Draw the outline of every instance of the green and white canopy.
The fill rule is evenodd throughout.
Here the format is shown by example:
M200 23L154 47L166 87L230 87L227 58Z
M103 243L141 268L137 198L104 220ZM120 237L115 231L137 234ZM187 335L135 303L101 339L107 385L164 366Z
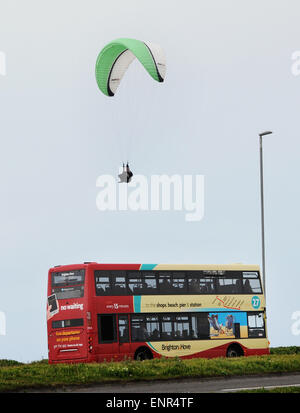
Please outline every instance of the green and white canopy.
M122 78L129 66L136 57L141 63L153 79L159 82L163 82L164 80L166 68L165 57L164 53L161 47L158 45L133 39L121 38L111 42L104 47L99 54L97 59L95 73L98 86L103 93L108 96L114 96Z

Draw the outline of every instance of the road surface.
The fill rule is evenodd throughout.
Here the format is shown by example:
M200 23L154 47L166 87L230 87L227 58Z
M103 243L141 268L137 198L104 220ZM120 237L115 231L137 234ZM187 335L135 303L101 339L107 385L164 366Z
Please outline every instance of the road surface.
M237 376L229 378L195 379L178 379L176 380L137 382L94 385L85 387L67 387L62 389L48 390L52 392L83 393L173 393L212 393L235 392L241 390L255 389L264 387L265 388L284 387L295 386L300 387L300 373L294 373L292 374L282 374L263 376ZM45 392L45 390L40 391Z

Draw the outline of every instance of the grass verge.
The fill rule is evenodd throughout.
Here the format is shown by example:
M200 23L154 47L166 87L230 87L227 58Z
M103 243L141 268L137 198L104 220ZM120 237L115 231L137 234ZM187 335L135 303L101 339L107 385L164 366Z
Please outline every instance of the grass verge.
M49 365L46 360L25 364L9 360L0 360L0 392L14 391L38 388L52 388L77 385L82 386L107 383L115 381L122 382L131 381L185 378L229 377L239 375L270 374L275 373L300 372L300 353L296 352L289 354L278 354L274 353L270 355L245 357L230 359L225 358L205 359L191 359L187 360L177 359L157 359L141 362L130 361L82 364L65 364Z
M289 387L276 387L271 389L261 388L259 389L245 390L237 392L238 393L300 393L300 387L291 386Z

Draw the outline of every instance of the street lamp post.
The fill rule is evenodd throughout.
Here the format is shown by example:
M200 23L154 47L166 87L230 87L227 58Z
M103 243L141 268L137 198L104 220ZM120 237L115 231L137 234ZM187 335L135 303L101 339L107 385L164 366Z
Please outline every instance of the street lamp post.
M265 250L264 219L264 204L263 171L263 154L262 137L273 133L270 131L259 133L260 158L260 181L261 203L261 223L262 245L262 262L263 284L264 294L266 298L266 280L265 261Z

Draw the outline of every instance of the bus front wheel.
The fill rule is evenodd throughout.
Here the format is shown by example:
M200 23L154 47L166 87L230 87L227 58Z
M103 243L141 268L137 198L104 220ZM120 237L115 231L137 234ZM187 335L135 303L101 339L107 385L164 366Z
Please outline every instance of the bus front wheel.
M143 348L140 348L136 351L134 359L138 361L140 361L149 360L153 358L153 355L151 351L146 347L141 347Z
M240 357L244 355L243 349L237 344L233 344L229 346L226 353L226 357L232 358L235 357Z

